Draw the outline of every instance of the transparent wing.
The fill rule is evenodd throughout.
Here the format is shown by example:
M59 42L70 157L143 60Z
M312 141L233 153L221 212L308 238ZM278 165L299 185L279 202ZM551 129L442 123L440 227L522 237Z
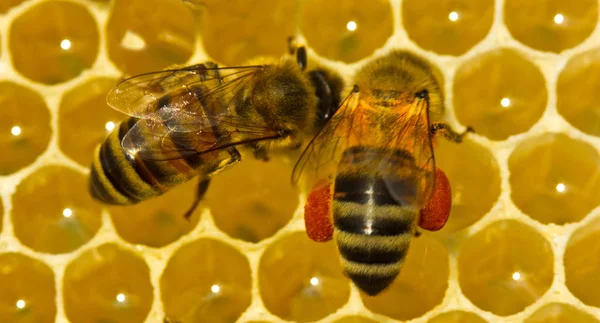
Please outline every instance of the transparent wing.
M116 110L128 115L143 119L166 120L181 114L191 116L203 113L203 106L216 103L227 90L235 93L257 72L264 66L216 67L208 67L204 64L199 64L178 69L166 70L141 74L121 81L107 96L107 104Z
M432 149L427 101L415 99L413 102L393 107L372 107L362 100L359 93L353 93L343 103L339 110L309 144L297 162L292 175L292 183L298 183L302 177L310 187L322 180L330 180L336 175L343 152L350 147L369 147L381 152L362 155L366 160L359 161L381 173L395 176L384 177L392 196L401 196L406 194L407 188L398 185L398 183L408 182L397 179L415 179L415 200L422 205L428 201L431 195L435 178L435 162Z
M337 166L339 162L341 154L349 144L348 140L352 130L352 123L354 114L359 102L359 92L352 92L340 105L336 112L308 144L295 165L292 175L292 183L297 185L303 177L310 189L315 184L321 180L331 180L336 174Z
M124 136L121 143L123 148L128 154L148 160L171 160L193 156L238 145L279 138L286 135L279 131L271 129L261 124L250 124L247 120L240 117L228 115L213 116L206 116L195 118L193 123L185 123L177 121L179 131L173 130L164 122L147 119L139 119Z
M429 102L425 99L416 99L411 103L398 109L399 113L395 122L390 120L397 125L392 127L388 137L389 143L387 147L389 151L404 152L412 157L410 167L406 168L395 167L391 172L396 174L398 178L406 178L408 169L412 172L411 177L416 179L416 203L420 206L425 205L430 199L433 192L435 180L435 160L432 147L429 114ZM403 188L390 189L392 195L400 195ZM394 167L393 163L389 165L383 164L379 167ZM390 154L390 160L395 160ZM389 183L388 188L394 187Z

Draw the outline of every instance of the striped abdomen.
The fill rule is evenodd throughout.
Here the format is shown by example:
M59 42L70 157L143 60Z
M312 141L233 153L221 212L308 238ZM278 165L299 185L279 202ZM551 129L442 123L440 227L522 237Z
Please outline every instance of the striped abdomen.
M381 170L371 168L378 166L385 152L365 147L352 147L345 152L335 181L333 205L334 235L342 260L344 271L360 289L370 295L376 295L390 285L399 273L410 244L418 214L418 210L413 203L406 202L413 200L416 190L416 181L414 176L398 177L398 173L410 174L412 172L396 172L392 174L382 174ZM399 158L408 160L398 162L397 167L409 167L411 164L409 155L400 154ZM392 193L389 187L394 187Z
M196 156L163 161L144 160L138 157L129 155L121 146L121 140L127 132L138 120L133 117L119 125L97 149L92 160L89 189L91 193L96 199L109 204L132 204L163 194L173 187L189 180L198 175L207 176L240 159L239 153L234 149L223 151L217 151Z

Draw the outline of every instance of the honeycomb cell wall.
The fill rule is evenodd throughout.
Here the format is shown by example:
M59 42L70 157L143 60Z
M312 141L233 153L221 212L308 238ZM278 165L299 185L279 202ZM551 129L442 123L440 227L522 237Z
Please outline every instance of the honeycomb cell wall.
M600 37L598 0L441 0L318 1L314 0L222 1L212 0L2 0L0 8L0 322L90 322L161 323L166 316L174 322L320 322L325 323L418 322L599 322L600 312L600 107L597 97ZM287 37L295 33L308 50L309 64L320 64L338 71L346 81L365 63L394 49L405 49L430 60L443 85L445 106L443 119L461 132L467 125L476 128L460 146L438 138L436 164L446 171L452 187L453 210L444 230L425 233L413 243L399 278L377 298L364 295L343 276L334 242L315 243L304 232L303 207L307 192L288 183L298 153L280 156L266 163L249 159L215 177L207 195L188 221L182 217L194 198L195 182L187 183L154 200L134 206L104 206L91 199L86 185L94 150L126 116L111 109L104 100L109 90L125 77L175 66L214 61L222 65L240 65L257 56L279 56L287 53Z

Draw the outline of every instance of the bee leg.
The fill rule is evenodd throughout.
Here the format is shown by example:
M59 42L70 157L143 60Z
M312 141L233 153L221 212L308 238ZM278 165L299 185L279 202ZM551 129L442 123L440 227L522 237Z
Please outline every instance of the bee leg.
M205 81L209 79L217 79L221 84L222 80L218 68L218 64L208 61L203 63L192 65L182 68L189 71L196 71L200 77L201 81ZM178 69L177 65L173 65L172 69Z
M261 160L267 162L271 159L270 158L267 147L262 145L258 143L251 143L249 145L253 152L254 157L259 160Z
M259 148L254 150L254 157L259 160L261 160L267 162L271 159L270 158L266 150L267 149L263 149Z
M306 50L304 46L297 46L297 44L294 36L290 36L289 38L288 36L288 50L291 56L292 55L296 55L297 62L303 72L306 68L307 64L307 54Z
M198 71L201 81L205 81L209 79L215 79L222 83L222 79L219 72L218 68L218 64L208 61L203 63L192 65L185 68L188 70L193 70Z
M205 63L206 68L211 69L210 72L212 72L213 75L212 76L213 78L218 80L220 85L221 84L223 83L223 79L221 77L220 72L218 68L219 67L218 64L209 61Z
M186 212L184 216L187 220L189 220L192 214L196 209L200 202L203 198L207 190L210 183L210 178L204 178L200 180L199 180L197 188L196 193L195 199L192 205Z
M306 50L304 46L302 46L297 49L296 54L297 62L303 72L306 68L307 64L307 54Z
M293 36L289 36L287 40L288 50L288 51L290 55L294 55L295 52L297 48L296 43L296 38Z
M436 122L431 125L431 134L436 135L439 133L447 139L456 143L461 143L466 134L470 132L474 132L473 128L469 126L464 132L460 133L455 132L450 125L440 122Z
M419 237L423 234L422 233L420 230L416 229L413 235L415 235L413 236L417 238Z

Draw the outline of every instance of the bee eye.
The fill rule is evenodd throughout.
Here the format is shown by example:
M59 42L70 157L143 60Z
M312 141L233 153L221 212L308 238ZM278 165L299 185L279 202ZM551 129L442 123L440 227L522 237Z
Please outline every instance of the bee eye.
M417 98L424 99L428 97L428 92L425 88L424 90L422 90L416 93L415 95Z

